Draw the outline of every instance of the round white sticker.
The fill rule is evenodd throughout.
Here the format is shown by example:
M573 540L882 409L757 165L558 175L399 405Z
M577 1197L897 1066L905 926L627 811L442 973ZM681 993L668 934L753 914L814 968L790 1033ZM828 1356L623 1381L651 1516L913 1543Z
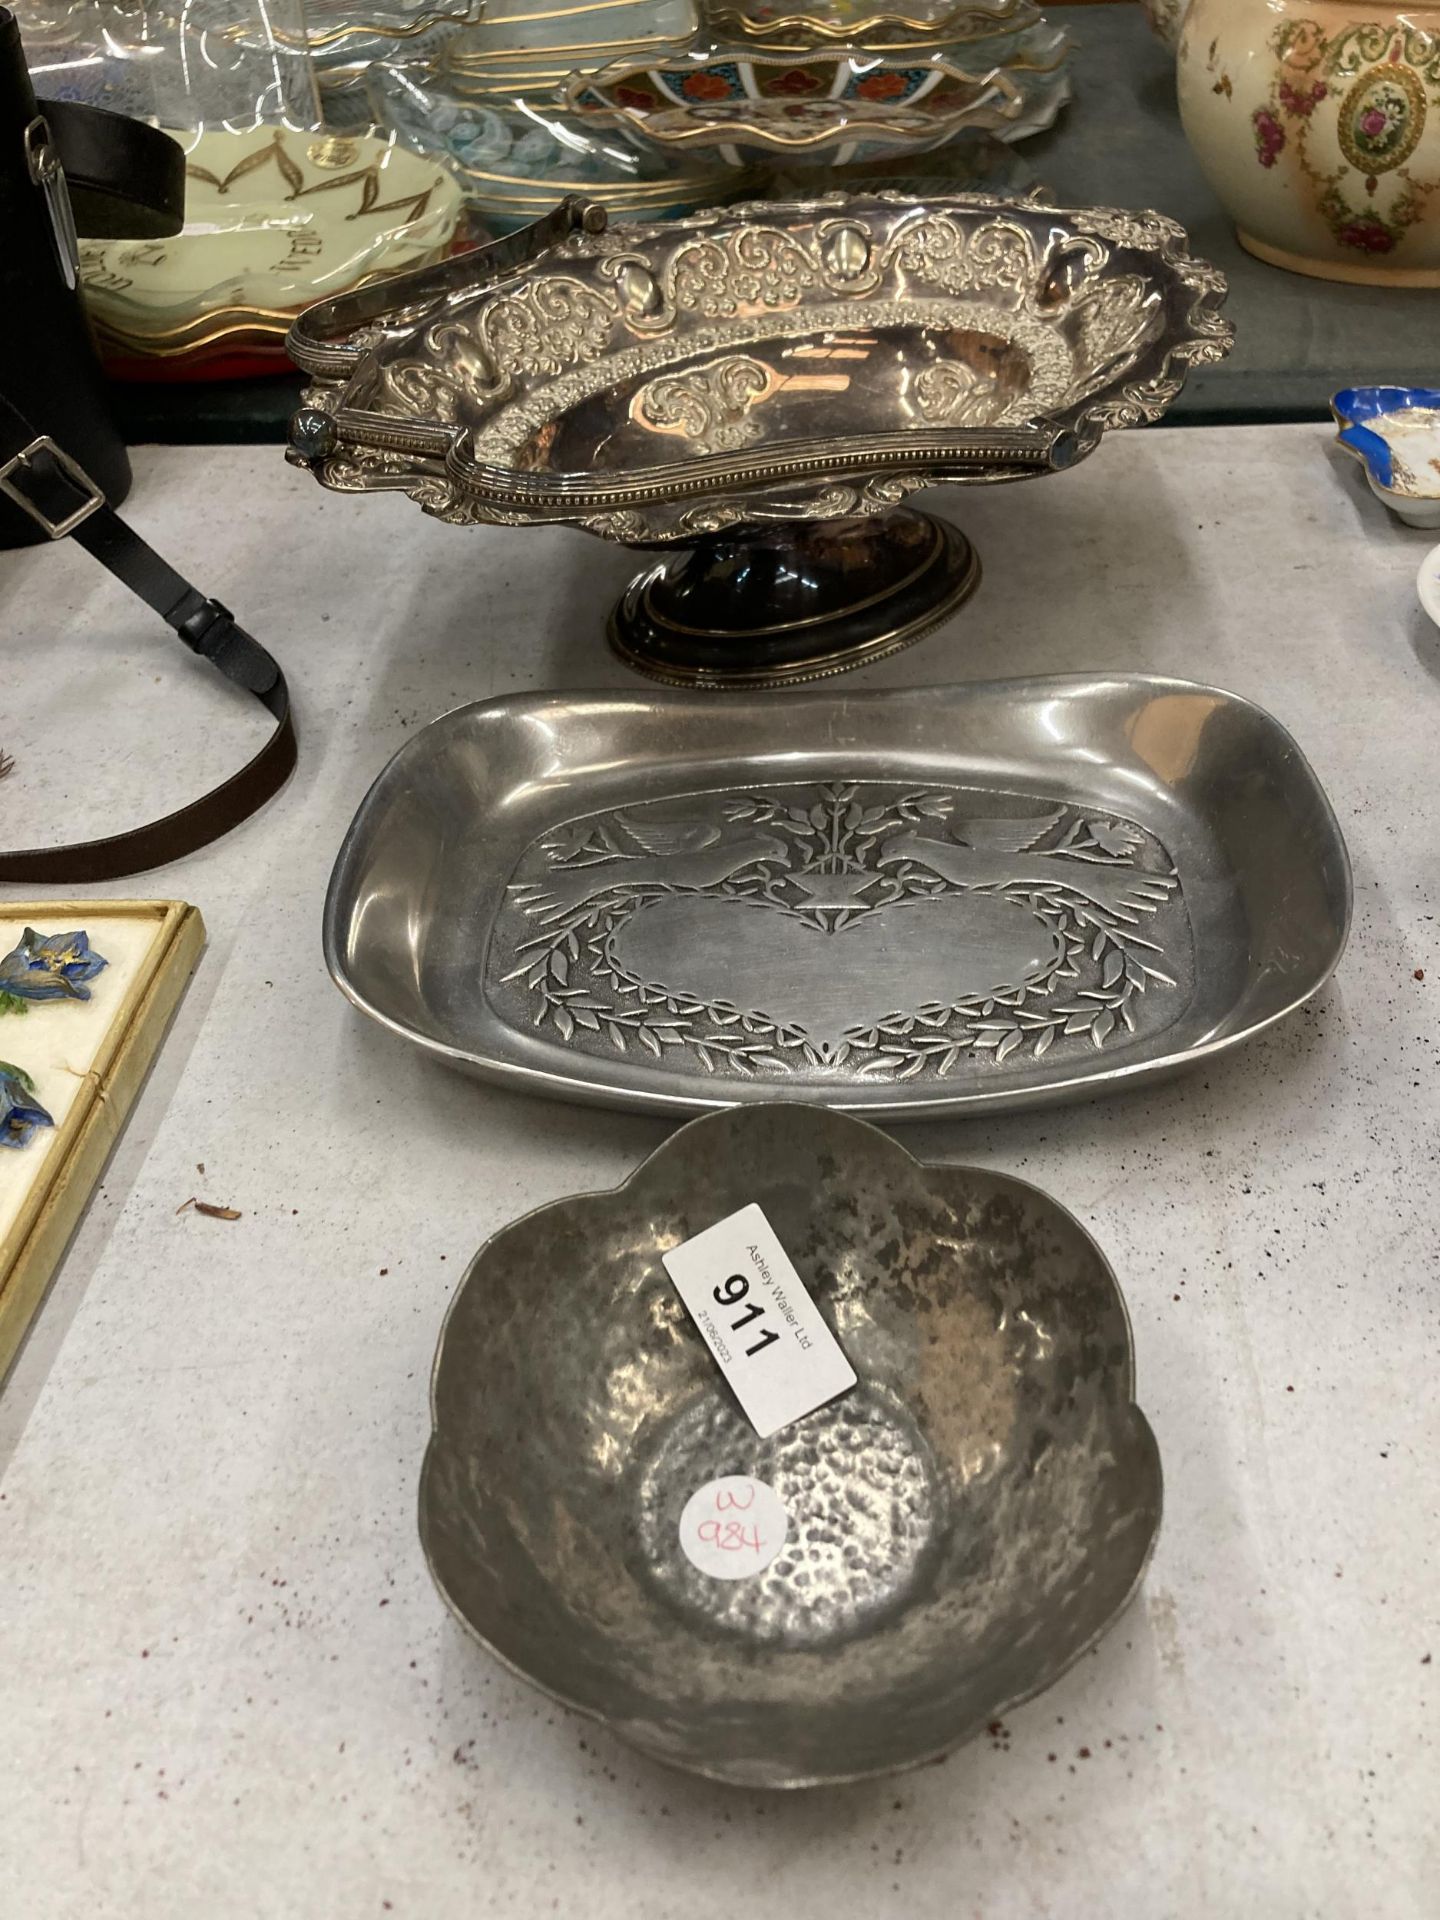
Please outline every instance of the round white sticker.
M764 1570L779 1553L787 1538L789 1521L785 1507L769 1485L745 1476L725 1476L709 1482L690 1497L681 1515L678 1535L682 1549L694 1566L707 1575L724 1580L744 1579Z

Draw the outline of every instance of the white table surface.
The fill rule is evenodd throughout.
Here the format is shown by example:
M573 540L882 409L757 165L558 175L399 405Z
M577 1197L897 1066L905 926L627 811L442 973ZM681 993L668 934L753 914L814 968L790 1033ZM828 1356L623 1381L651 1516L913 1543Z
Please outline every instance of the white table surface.
M940 635L852 679L856 687L1070 669L1150 669L1210 680L1258 699L1292 729L1331 794L1355 862L1355 932L1337 979L1310 1010L1195 1076L1081 1108L905 1129L912 1151L1020 1172L1080 1214L1113 1260L1135 1319L1139 1393L1165 1459L1167 1516L1142 1596L1093 1655L992 1739L896 1781L792 1797L736 1793L668 1774L501 1672L450 1621L423 1567L413 1520L430 1359L444 1306L469 1254L493 1229L536 1203L620 1180L664 1136L665 1123L548 1103L462 1081L361 1020L324 975L318 921L330 861L367 783L412 729L459 702L528 687L641 687L603 650L600 622L631 561L579 532L460 531L426 521L404 500L326 495L269 449L143 450L129 516L282 655L297 697L303 763L279 802L214 849L115 891L186 897L204 910L211 943L162 1056L0 1402L0 1912L9 1920L309 1920L549 1913L706 1920L755 1907L809 1916L1407 1918L1440 1913L1440 1190L1440 836L1436 800L1440 636L1417 610L1412 577L1428 537L1395 524L1315 426L1122 433L1063 481L950 496L987 565L981 593ZM116 829L186 799L239 763L262 724L78 550L0 556L0 744L18 764L0 790L0 842ZM174 1210L193 1193L243 1210L233 1225Z

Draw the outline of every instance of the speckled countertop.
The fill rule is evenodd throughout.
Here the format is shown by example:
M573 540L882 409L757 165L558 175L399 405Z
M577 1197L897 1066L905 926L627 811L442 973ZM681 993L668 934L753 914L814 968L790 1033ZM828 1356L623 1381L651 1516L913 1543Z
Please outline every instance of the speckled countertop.
M1355 861L1356 926L1338 978L1312 1009L1192 1078L1082 1108L904 1130L912 1151L1017 1171L1079 1213L1112 1258L1135 1319L1139 1392L1166 1462L1166 1523L1141 1599L1063 1683L944 1764L889 1783L784 1800L673 1777L533 1694L462 1639L425 1575L413 1523L429 1365L444 1304L476 1244L523 1208L622 1178L664 1135L664 1123L534 1101L455 1078L361 1020L328 984L319 953L319 911L332 855L368 781L410 730L456 702L525 687L628 686L597 635L628 558L578 533L462 532L425 521L404 501L326 496L267 449L143 451L130 517L278 650L297 694L303 766L280 802L218 847L128 888L198 902L212 938L175 1029L0 1404L0 1913L15 1920L353 1920L465 1913L716 1920L757 1901L805 1919L842 1912L1018 1920L1099 1915L1431 1918L1440 1881L1440 1493L1440 966L1436 803L1440 644L1412 590L1427 538L1392 521L1316 426L1126 433L1063 482L950 496L987 565L982 593L939 635L852 680L873 686L1071 668L1151 669L1212 680L1261 701L1292 729L1331 794ZM77 550L0 556L4 673L0 838L10 845L104 830L177 804L239 763L261 724ZM193 1193L242 1210L237 1223L174 1211Z

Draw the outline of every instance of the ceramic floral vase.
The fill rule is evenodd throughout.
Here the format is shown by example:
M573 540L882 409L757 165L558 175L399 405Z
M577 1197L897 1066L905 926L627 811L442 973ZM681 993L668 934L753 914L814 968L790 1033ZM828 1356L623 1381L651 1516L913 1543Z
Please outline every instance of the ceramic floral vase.
M1440 286L1440 3L1406 8L1365 4L1365 0L1190 0L1178 51L1178 89L1183 125L1201 166L1232 217L1241 243L1259 258L1294 271L1342 281L1405 286Z

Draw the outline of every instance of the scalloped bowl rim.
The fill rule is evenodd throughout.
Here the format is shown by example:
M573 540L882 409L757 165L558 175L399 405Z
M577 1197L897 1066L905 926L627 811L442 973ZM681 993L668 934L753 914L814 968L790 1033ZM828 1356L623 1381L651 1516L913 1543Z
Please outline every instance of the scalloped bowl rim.
M472 1640L516 1678L673 1771L704 1778L739 1791L786 1791L843 1786L903 1774L936 1762L973 1740L986 1724L1048 1691L1111 1631L1134 1601L1152 1559L1164 1517L1164 1474L1157 1438L1135 1395L1135 1341L1129 1305L1105 1250L1075 1212L1035 1183L989 1167L921 1160L881 1127L857 1116L800 1102L777 1101L701 1114L678 1126L617 1185L570 1194L530 1209L489 1235L471 1259L446 1307L429 1376L428 1399L431 1426L418 1485L418 1528L425 1564L447 1610ZM875 1137L926 1175L959 1182L972 1174L1033 1199L1074 1228L1093 1258L1117 1306L1124 1337L1124 1360L1116 1369L1125 1400L1116 1402L1116 1418L1127 1422L1153 1495L1154 1518L1130 1583L1111 1610L1052 1673L1032 1686L1007 1694L941 1742L901 1762L846 1771L811 1773L768 1781L763 1788L737 1781L732 1772L678 1759L629 1736L625 1723L536 1676L496 1647L450 1593L437 1567L430 1526L429 1508L436 1462L443 1447L438 1396L451 1326L461 1302L501 1243L546 1217L597 1202L615 1201L643 1183L650 1170L694 1131L788 1107L800 1125L819 1114Z

